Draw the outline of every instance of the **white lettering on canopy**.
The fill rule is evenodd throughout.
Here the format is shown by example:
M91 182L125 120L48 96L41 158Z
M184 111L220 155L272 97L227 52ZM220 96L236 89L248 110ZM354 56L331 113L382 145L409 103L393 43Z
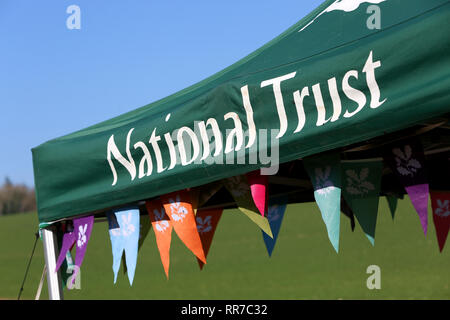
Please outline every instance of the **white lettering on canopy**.
M194 129L185 126L163 134L165 143L163 150L168 149L169 159L163 159L160 147L161 135L156 134L157 128L154 128L147 145L142 141L137 141L133 146L135 150L140 149L142 155L139 162L138 175L135 161L130 150L131 136L135 128L130 129L127 135L126 142L125 157L120 151L112 134L107 143L107 159L113 175L113 187L118 182L118 175L113 159L122 165L129 172L132 182L138 176L138 180L153 174L153 163L152 156L156 162L156 174L171 170L178 165L185 166L198 164L198 160L210 164L211 157L215 157L256 147L257 132L248 84L240 88L242 103L246 118L241 120L238 113L230 111L224 114L223 121L232 124L232 129L228 129L224 136L215 118L194 122ZM365 76L365 85L370 95L370 101L362 89L361 80L358 84L358 89L350 84L351 80L355 82L360 79L358 70L351 70L347 71L340 82L341 90L350 103L342 104L337 77L332 77L326 81L328 95L331 99L332 113L327 116L327 106L329 102L325 103L321 83L312 84L311 89L307 86L293 92L293 104L283 100L282 82L287 81L285 87L291 86L297 72L292 72L285 75L262 81L260 88L271 86L274 99L274 109L278 116L280 126L275 140L281 138L288 132L289 126L286 104L290 107L295 106L297 117L296 127L292 134L300 133L304 128L306 122L315 120L316 128L338 121L344 118L351 118L363 110L369 100L370 109L377 109L386 102L387 98L381 101L381 93L376 78L375 70L382 66L381 61L373 61L373 51L371 51L361 71ZM305 113L305 101L309 103L314 102L316 113ZM247 128L248 142L244 144L244 128ZM215 139L210 142L207 126ZM170 113L164 121L169 121ZM285 98L290 92L284 92ZM177 145L172 139L176 137ZM210 154L214 149L214 155ZM215 147L212 149L210 143Z

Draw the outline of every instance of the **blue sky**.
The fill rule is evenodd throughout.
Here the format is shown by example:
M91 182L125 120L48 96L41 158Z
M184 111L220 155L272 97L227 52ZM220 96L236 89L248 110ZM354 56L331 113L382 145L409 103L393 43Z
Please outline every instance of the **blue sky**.
M180 90L207 77L237 61L280 34L318 6L324 0L314 0L180 1L157 1L55 0L26 1L22 0L0 0L0 185L7 175L14 183L24 183L30 186L34 185L31 148L51 139L70 133L137 108ZM81 30L70 30L66 27L67 7L74 4L81 8Z

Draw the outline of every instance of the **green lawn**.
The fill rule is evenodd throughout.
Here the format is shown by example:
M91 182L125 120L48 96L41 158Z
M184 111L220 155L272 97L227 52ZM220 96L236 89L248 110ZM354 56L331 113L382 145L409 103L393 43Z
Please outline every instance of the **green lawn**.
M166 280L152 230L149 234L140 252L133 288L129 286L128 280L121 270L117 284L113 285L112 258L107 223L98 223L94 227L81 272L81 290L64 291L65 299L450 299L450 242L440 254L430 212L428 235L424 237L418 217L408 199L401 201L393 223L385 199L381 197L375 247L371 246L358 225L353 234L345 215L341 219L340 253L336 254L328 240L317 206L313 203L294 205L288 207L272 258L268 257L260 230L236 209L224 212L216 233L204 270L200 272L195 258L174 233L172 242L170 279ZM33 244L37 221L36 214L21 214L0 218L0 298L16 299ZM34 299L44 262L42 245L39 241L22 297L26 299ZM381 290L370 290L366 287L367 267L374 264L381 268ZM46 284L41 298L47 298Z

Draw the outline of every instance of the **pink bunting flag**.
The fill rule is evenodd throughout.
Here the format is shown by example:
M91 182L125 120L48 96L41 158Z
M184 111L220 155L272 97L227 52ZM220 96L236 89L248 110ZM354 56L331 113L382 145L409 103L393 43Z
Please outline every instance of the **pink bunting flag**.
M55 272L57 272L66 257L66 253L71 249L73 245L76 245L75 267L76 265L79 269L83 261L87 246L92 230L94 222L94 216L90 216L86 217L80 218L73 220L73 230L67 230L63 237L63 241L61 249L59 256L57 260L56 268ZM74 275L73 279L74 281L76 277ZM76 268L74 272L78 272Z
M268 175L261 175L260 169L246 174L250 187L253 200L255 204L262 216L265 216L267 212L267 205L268 193L267 195L268 187Z
M435 191L431 191L431 198L433 214L433 221L435 226L439 247L440 251L442 252L449 232L450 224L450 191L442 192Z

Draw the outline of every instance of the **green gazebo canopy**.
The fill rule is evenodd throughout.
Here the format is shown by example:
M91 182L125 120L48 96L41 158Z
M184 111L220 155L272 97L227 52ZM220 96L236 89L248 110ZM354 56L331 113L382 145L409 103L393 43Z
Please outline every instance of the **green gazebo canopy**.
M194 187L261 168L282 164L307 156L354 144L409 128L449 113L450 99L450 38L447 31L450 18L450 2L445 0L412 0L334 1L330 0L266 45L224 70L180 92L125 114L74 133L47 142L32 149L39 217L40 222L49 222L131 203L185 188ZM374 19L378 13L382 24L378 30Z

